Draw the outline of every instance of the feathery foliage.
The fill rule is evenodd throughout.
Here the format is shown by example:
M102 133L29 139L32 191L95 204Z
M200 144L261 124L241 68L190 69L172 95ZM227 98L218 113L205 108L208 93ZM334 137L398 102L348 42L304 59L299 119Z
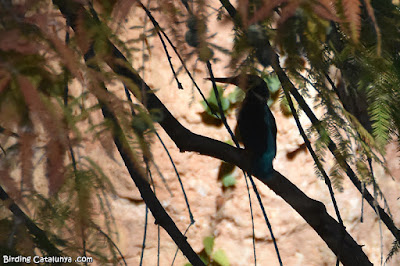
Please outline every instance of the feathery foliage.
M9 134L5 134L0 143L3 151L0 158L1 186L6 188L8 193L29 215L34 223L44 230L49 238L66 256L90 256L103 263L110 262L116 263L122 258L112 239L118 238L109 200L116 193L109 178L97 163L85 155L88 151L89 139L97 140L104 147L107 154L113 159L114 148L108 123L99 119L100 106L95 102L95 97L105 102L114 111L124 127L141 144L135 148L144 150L149 141L132 129L133 125L142 123L152 125L156 112L151 116L146 112L132 120L130 112L130 104L118 98L111 92L101 90L101 83L111 84L116 82L117 78L109 69L90 70L80 59L82 55L77 49L78 45L88 46L85 40L71 36L60 13L49 7L50 2L46 0L40 1L24 1L16 4L10 1L0 2L0 99L0 124ZM46 254L46 250L35 250L35 243L26 230L16 230L15 225L21 217L12 216L5 210L5 205L1 205L1 240L2 254L9 254L29 256L33 254ZM99 1L102 9L101 16L105 22L98 25L86 25L83 17L77 25L79 31L84 31L93 38L103 38L104 34L127 51L130 51L107 24L119 22L111 19L111 14L116 13L119 19L125 16L131 6L130 1L118 2L118 9ZM100 57L106 55L103 44L94 48ZM72 82L77 83L83 88L79 91L69 86ZM48 186L38 186L37 179ZM68 43L63 39L67 33Z
M149 14L139 8L135 1L70 1L68 10L76 20L67 22L48 0L31 1L0 1L0 125L2 130L0 166L1 184L19 205L24 207L33 221L47 232L50 240L65 253L76 255L92 255L102 262L117 262L120 256L111 239L116 237L114 225L108 198L116 193L110 180L99 165L87 156L90 140L102 146L109 157L115 161L113 137L118 133L114 125L119 124L122 133L127 134L129 147L134 149L143 171L145 163L152 160L151 146L155 123L165 119L158 110L147 110L144 89L130 79L114 73L109 66L117 61L129 70L145 71L134 59L139 55L145 60L152 55L152 36L159 36L179 88L183 88L177 77L185 70L189 72L185 62L193 59L197 62L218 62L220 54L231 56L229 66L234 73L256 73L274 85L274 99L282 91L271 66L276 65L276 52L283 63L285 74L294 82L301 97L311 100L314 108L322 113L317 123L306 130L316 152L316 157L323 167L330 167L330 177L335 188L341 191L348 164L355 170L360 181L366 185L372 185L377 195L381 193L371 165L372 160L387 170L385 159L385 147L391 140L397 140L399 146L400 112L400 45L399 40L400 10L388 0L365 1L355 0L309 0L238 1L237 14L228 8L215 9L206 1L155 1L149 5L149 10L161 16L159 25L152 20L154 28L148 29L140 24L129 27L137 36L124 42L120 37L125 29L125 19L132 13ZM16 241L0 248L14 254L27 254L35 252L35 242L26 234L14 230L17 218L12 216L2 207L0 225L5 233L0 235L1 240L15 236ZM217 14L220 23L232 22L234 32L232 49L220 46L215 35L209 35L210 16ZM297 110L290 110L287 96L281 96L281 107L286 115L308 113L300 103ZM132 101L121 98L118 89L103 89L121 87L122 82L131 89L137 100ZM179 56L182 66L175 70L164 39ZM326 152L332 145L332 140L336 144L335 161L329 166L325 163ZM111 42L122 51L129 63L114 58ZM35 176L45 177L46 186L38 187ZM99 113L108 109L113 114L104 120ZM205 110L216 111L209 104L203 95ZM398 238L394 243L390 258L398 249ZM317 166L315 175L323 177L323 169ZM75 12L74 7L82 4L85 12ZM69 88L72 83L77 84L81 91ZM229 1L221 1L226 8ZM21 245L28 238L26 248ZM105 224L97 225L98 218ZM193 73L198 69L194 63Z

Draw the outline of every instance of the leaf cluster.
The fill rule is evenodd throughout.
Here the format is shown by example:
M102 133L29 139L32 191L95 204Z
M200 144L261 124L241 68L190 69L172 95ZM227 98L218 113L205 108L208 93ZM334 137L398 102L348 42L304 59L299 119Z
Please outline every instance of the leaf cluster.
M149 154L150 137L143 137L153 131L153 122L162 119L156 109L149 113L129 102L117 98L113 92L107 92L101 87L105 84L116 86L119 78L103 65L97 69L88 68L80 58L83 58L77 46L84 46L97 52L98 57L94 58L92 64L97 63L101 57L106 55L107 45L104 35L130 52L118 38L109 25L112 14L124 15L120 11L133 5L125 1L115 1L107 7L100 0L100 19L96 25L81 16L75 28L85 33L88 38L104 38L92 49L88 40L71 35L65 21L58 12L50 8L48 0L38 0L16 4L6 0L0 3L0 95L0 123L2 135L0 141L2 153L0 157L1 186L22 206L34 223L45 231L51 240L62 252L71 256L86 254L104 262L116 261L121 258L112 239L117 237L109 200L109 196L116 193L109 179L97 163L85 155L88 151L91 140L100 142L112 160L115 149L110 132L112 127L104 120L99 120L100 106L95 99L100 99L114 110L119 120L134 141L140 144L134 147L144 154ZM36 254L45 254L45 250L37 250L32 238L18 221L19 217L12 217L3 204L0 223L2 227L1 242L0 248L7 254L29 255ZM38 186L38 178L45 182L46 186ZM132 114L135 110L139 114L132 119ZM90 10L94 6L88 5L86 9Z
M214 251L215 237L213 236L208 236L203 239L203 243L204 247L202 251L199 254L199 255L201 259L205 264L205 265L216 266L229 266L230 264L229 260L224 250L220 249ZM189 266L193 264L188 263L184 266Z

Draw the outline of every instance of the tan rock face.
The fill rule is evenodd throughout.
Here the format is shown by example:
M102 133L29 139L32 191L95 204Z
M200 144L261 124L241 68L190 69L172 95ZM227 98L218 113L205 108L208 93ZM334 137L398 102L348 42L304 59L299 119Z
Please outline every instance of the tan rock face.
M217 177L222 162L215 159L193 153L181 153L161 128L157 129L172 156L181 178L195 221L186 234L191 245L199 253L203 248L203 237L215 235L215 250L223 249L232 265L254 265L252 231L252 226L246 182L240 169L236 169L237 185L224 191ZM334 265L336 258L326 245L320 238L295 211L267 187L256 181L269 219L271 223L285 265ZM97 146L90 153L112 178L117 191L117 197L111 203L119 234L117 244L125 256L129 265L139 265L144 230L145 212L145 205L118 155L114 163ZM193 132L223 141L230 140L229 134L223 127L207 126L201 122L201 108L199 95L192 91L190 81L183 75L179 77L184 86L184 90L178 90L172 76L166 57L158 40L153 38L154 49L146 66L145 79L154 89L158 89L157 95L180 122ZM276 118L278 130L278 153L273 166L309 196L324 203L332 216L336 218L325 183L316 177L311 156L304 149L289 157L303 142L292 118L284 117L276 105L271 108ZM349 181L344 180L344 193L335 192L345 225L350 233L360 245L365 245L363 249L374 264L380 264L380 247L382 244L384 259L390 249L393 238L385 226L380 224L372 209L364 202L364 222L360 223L362 201L360 195ZM164 177L173 195L169 193L153 165L152 170L157 195L161 202L183 233L190 224L188 211L180 185L167 155L159 141L154 137L152 148L155 163ZM254 193L250 189L254 218L254 232L258 265L278 265L272 241ZM376 177L389 203L395 222L400 223L398 192L400 186L382 171L377 168ZM156 265L157 257L158 229L149 211L146 245L143 265ZM164 230L160 228L160 265L170 265L176 252L176 246ZM389 146L388 153L389 168L398 180L400 170L396 155L395 146ZM208 76L205 66L199 63L196 78L206 96L211 86L202 79ZM218 45L230 48L229 30L216 25ZM219 63L214 66L215 75L225 76L230 73L223 63ZM179 251L174 265L182 265L187 261ZM234 128L236 121L235 115L231 112L228 116L229 125ZM397 255L388 265L400 265L400 260ZM306 126L308 121L302 117L302 121ZM382 240L380 234L380 225L382 229ZM222 56L216 52L217 58Z

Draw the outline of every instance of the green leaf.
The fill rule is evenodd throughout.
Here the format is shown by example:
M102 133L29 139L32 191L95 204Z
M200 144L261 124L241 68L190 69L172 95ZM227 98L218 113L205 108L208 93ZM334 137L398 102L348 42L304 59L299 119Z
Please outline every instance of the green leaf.
M287 99L286 96L283 96L280 102L280 108L282 112L285 116L290 116L292 113Z
M203 239L203 243L205 251L208 256L211 256L214 245L214 236L208 236Z
M225 141L225 143L230 145L233 146L235 145L233 141L231 139L227 139L229 140Z
M224 112L228 110L230 105L230 104L229 100L225 98L221 98L221 102L222 108Z
M225 188L234 186L236 183L236 178L234 174L235 173L230 173L232 174L225 175L222 179L222 183Z
M211 116L213 116L212 111L215 113L219 113L219 111L218 102L215 94L213 88L210 92L209 96L207 99L208 104L209 102L209 107L204 100L201 103L205 111ZM221 86L217 86L218 95L219 95L221 102L222 109L224 113L228 110L230 106L230 102L227 98L223 97L224 90ZM212 112L210 109L211 106Z
M222 266L228 266L230 265L229 260L225 252L221 249L219 249L214 253L212 257L214 262L215 262Z
M199 256L202 261L205 265L209 265L210 261L209 255L208 255L203 252L199 254Z
M280 89L281 85L281 84L277 75L269 75L264 78L264 79L268 86L271 93L272 94L276 92Z

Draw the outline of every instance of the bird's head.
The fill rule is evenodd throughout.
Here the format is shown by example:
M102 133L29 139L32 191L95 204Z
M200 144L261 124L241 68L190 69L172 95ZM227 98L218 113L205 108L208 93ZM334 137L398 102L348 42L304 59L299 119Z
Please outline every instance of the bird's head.
M215 78L213 79L217 82L231 84L238 86L240 88L248 94L249 93L253 93L254 95L255 96L261 100L267 100L269 97L269 90L267 85L265 81L260 77L256 75L248 74L245 75L240 75L232 77L224 78ZM211 77L206 79L211 80Z

